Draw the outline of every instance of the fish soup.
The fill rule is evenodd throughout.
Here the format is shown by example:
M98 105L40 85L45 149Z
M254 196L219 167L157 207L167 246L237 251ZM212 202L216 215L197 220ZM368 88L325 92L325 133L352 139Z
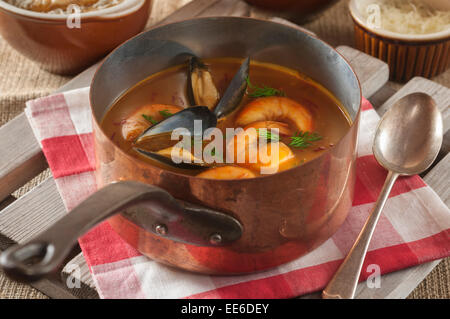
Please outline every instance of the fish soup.
M349 129L351 121L340 102L323 86L297 71L281 66L252 60L245 71L243 59L229 58L200 59L194 58L188 63L172 67L150 76L131 88L115 101L101 121L103 130L117 146L127 153L151 164L173 171L205 178L227 179L251 178L267 174L271 174L303 164L319 156L335 145ZM217 127L223 135L223 143L215 143L218 135L198 141L194 136L189 150L178 148L179 140L171 140L170 130L157 127L175 127L166 125L169 121L186 125L186 118L203 119L206 115L209 128ZM215 159L211 164L203 155L210 155ZM201 152L193 152L197 144Z

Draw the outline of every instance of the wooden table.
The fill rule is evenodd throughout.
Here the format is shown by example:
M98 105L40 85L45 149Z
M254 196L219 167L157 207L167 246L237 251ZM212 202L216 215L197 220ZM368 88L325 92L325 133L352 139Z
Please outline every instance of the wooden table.
M388 68L384 63L346 46L337 48L349 61L355 69L362 84L364 96L369 98L381 115L399 98L409 92L418 91L426 92L434 97L443 114L446 137L441 154L432 170L424 174L424 179L441 197L449 206L450 200L450 157L449 151L450 101L450 90L431 81L421 78L415 78L405 85L396 93L388 83ZM23 242L46 228L66 213L53 179L49 178L34 189L1 211L0 216L0 235L3 244L0 249L4 249L15 242ZM6 198L15 190L45 169L48 166L23 114L0 128L0 169L0 200ZM53 277L33 285L52 298L71 298L75 297L92 298L98 297L86 264L79 250L75 249L65 268ZM380 289L368 289L365 284L360 284L357 293L358 298L405 298L439 262L435 261L383 276ZM194 16L236 15L271 18L271 14L252 9L239 0L194 0L161 22L172 22ZM95 67L92 67L78 76L57 91L62 91L89 85ZM65 282L69 276L79 278L82 283L81 289L68 289ZM167 12L188 1L179 1L176 6L169 7L168 2L155 9ZM74 264L79 266L80 271L71 269ZM306 298L317 297L314 293Z

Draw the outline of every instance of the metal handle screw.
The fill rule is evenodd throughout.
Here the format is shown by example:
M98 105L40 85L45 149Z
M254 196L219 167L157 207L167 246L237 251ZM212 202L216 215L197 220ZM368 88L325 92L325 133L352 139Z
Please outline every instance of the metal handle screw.
M166 225L162 224L159 224L155 226L155 229L156 233L162 236L165 236L167 234L168 230Z
M210 243L216 245L221 243L222 241L222 237L219 233L215 233L210 236Z

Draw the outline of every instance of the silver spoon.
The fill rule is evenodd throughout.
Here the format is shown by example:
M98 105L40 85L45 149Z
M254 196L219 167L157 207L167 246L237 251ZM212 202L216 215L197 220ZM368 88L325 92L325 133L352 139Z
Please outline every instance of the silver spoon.
M388 175L374 208L367 220L349 253L323 292L322 297L326 299L350 299L354 297L361 270L371 238L388 196L397 178L402 175L413 175L421 173L431 165L439 152L442 142L443 130L442 117L433 99L424 93L413 93L402 98L393 105L389 111L385 113L378 126L373 145L373 152L379 164L388 170Z

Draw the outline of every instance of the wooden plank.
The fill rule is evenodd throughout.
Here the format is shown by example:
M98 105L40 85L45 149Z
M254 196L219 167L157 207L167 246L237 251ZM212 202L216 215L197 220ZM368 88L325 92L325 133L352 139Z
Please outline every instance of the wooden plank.
M441 151L442 152L445 154L449 152L450 152L450 130L448 130L444 135L443 142L442 146Z
M94 76L95 72L102 61L96 63L75 77L57 90L55 93L67 91L76 89L90 86L92 80Z
M449 185L450 177L450 153L449 153L424 177L424 181L435 191L444 202L448 206L450 206L450 189Z
M189 3L184 6L157 23L157 25L171 23L184 20L190 17L196 17L202 15L200 14L221 1L222 0L196 0ZM162 1L158 1L158 5L159 3Z
M197 14L196 13L196 17L203 17L224 16L239 16L246 17L250 16L251 9L249 5L243 1L239 0L228 0L226 1L217 1L212 5ZM185 15L185 18L190 16L189 15Z
M0 202L16 190L25 184L48 167L47 163L39 145L32 131L31 127L25 114L23 113L1 127L0 129ZM55 92L61 92L73 89L89 86L95 71L98 66L97 63L67 83ZM16 144L20 136L20 145Z
M435 261L423 264L403 270L387 274L382 276L380 282L380 288L368 288L367 283L365 282L359 284L354 298L361 299L405 299L430 272L439 264L440 260Z
M443 145L447 152L450 142L448 139L450 138L449 132L450 126L450 89L425 78L419 77L415 77L408 82L405 86L391 97L376 110L381 116L399 99L408 94L415 92L423 92L433 97L442 115L444 127L444 137L445 139Z
M22 186L46 168L47 164L24 113L18 116L4 125L0 129L0 202L14 191Z
M360 81L363 95L367 98L372 96L376 92L383 86L385 85L389 78L389 69L387 64L380 60L347 46L340 46L336 48L348 61L352 66Z
M65 214L65 210L64 206L53 179L49 178L40 184L31 191L12 203L0 212L0 233L15 242L22 243L30 239L46 229Z
M65 214L65 210L64 206L53 179L49 178L19 199L13 202L0 212L0 249L3 250L15 243L22 243L27 241L46 229ZM61 282L60 275L57 273L48 278L32 284L32 286L53 298L72 298L74 297Z

